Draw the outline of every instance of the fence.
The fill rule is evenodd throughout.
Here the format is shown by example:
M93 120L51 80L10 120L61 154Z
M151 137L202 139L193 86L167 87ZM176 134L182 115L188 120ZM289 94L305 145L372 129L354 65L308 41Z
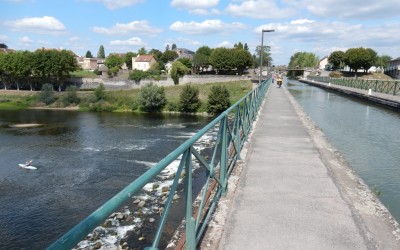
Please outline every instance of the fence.
M185 231L184 244L186 249L195 249L201 238L216 206L221 196L226 192L228 179L237 161L240 157L240 152L252 128L252 124L255 119L271 81L270 77L216 118L197 133L121 191L51 245L48 249L70 249L75 246L98 225L102 223L108 216L124 204L127 200L140 191L146 184L150 182L175 160L180 159L180 163L171 186L152 245L149 249L157 249L163 232L175 192L180 182L183 182L185 198ZM207 180L201 192L199 201L194 207L193 190L193 179L192 174L194 162L207 170ZM195 149L194 144L210 131L217 129L216 140L209 141L212 149L212 156L207 160L199 151ZM185 173L182 181L181 177L183 172Z
M354 88L369 90L370 89L375 92L397 95L400 93L400 85L398 81L386 80L370 80L351 78L336 78L316 76L308 76L307 79L322 82L343 86Z

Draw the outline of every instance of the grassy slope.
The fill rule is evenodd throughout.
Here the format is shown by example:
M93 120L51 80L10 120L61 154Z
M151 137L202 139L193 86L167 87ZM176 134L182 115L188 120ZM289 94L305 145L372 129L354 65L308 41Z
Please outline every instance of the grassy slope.
M231 104L233 104L249 92L252 90L252 83L248 80L241 81L218 83L199 84L193 85L199 88L199 96L202 102L199 112L204 112L206 108L206 104L211 87L215 85L221 85L226 86L230 94L230 98ZM0 90L0 109L8 109L27 108L34 105L36 98L38 92L22 91L6 91ZM130 90L106 91L107 99L110 102L122 107L124 103L128 103L131 101L136 99L140 89L134 89ZM178 103L180 95L184 85L178 85L176 86L172 86L164 87L168 102ZM92 95L92 91L83 91L78 93L81 98L87 98ZM123 108L118 111L124 110Z

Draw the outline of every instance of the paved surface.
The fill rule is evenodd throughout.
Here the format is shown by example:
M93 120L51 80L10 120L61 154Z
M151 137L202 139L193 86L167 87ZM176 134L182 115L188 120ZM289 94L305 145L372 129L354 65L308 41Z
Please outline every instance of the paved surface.
M394 233L400 233L400 231L384 207L379 202L376 204L373 197L357 177L351 176L351 172L341 166L343 173L336 174L327 166L329 162L338 162L333 152L324 153L305 125L286 89L272 85L268 93L254 132L243 169L233 195L229 195L215 217L221 217L221 212L225 219L213 222L210 227L218 228L222 235L217 237L218 232L210 232L213 237L203 244L202 249L369 249L400 249L400 237ZM351 195L357 196L360 192L364 198L357 197L353 199L343 191L360 185L364 187L361 192L351 191ZM368 228L376 226L379 230L375 231ZM332 153L331 158L325 155ZM368 211L363 214L358 211ZM375 216L379 212L382 216Z

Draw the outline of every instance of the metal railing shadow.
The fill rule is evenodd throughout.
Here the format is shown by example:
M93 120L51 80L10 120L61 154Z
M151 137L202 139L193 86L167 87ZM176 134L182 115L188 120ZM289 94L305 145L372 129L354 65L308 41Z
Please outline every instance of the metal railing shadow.
M217 117L192 137L143 174L113 197L51 245L47 249L70 249L74 247L95 228L106 220L111 214L117 210L127 201L142 190L145 185L150 182L175 160L180 159L180 163L171 186L169 192L153 242L147 249L158 249L162 233L166 223L175 192L179 183L183 182L185 198L185 231L184 244L186 249L195 249L203 234L214 210L221 196L226 192L228 179L237 161L240 157L240 153L246 141L263 100L271 81L270 77ZM207 180L200 194L199 202L194 207L193 189L193 166L195 162L206 169ZM212 155L208 160L193 146L199 139L214 128L218 130L212 149ZM183 171L185 176L181 179Z

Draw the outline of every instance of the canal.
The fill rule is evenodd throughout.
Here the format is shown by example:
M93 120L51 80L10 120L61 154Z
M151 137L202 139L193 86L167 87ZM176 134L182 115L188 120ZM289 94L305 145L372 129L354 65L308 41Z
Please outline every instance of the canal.
M211 118L193 116L158 114L160 115L150 115L126 113L94 113L42 110L33 110L11 111L0 110L0 249L44 249L143 173L207 124ZM32 165L39 169L27 171L19 168L18 164L33 159ZM22 124L29 124L33 127L18 127Z
M325 134L327 138L338 150L347 162L366 183L372 191L376 193L381 201L388 209L396 220L400 222L400 113L353 98L315 87L293 80L288 80L286 86L295 99L316 124Z

